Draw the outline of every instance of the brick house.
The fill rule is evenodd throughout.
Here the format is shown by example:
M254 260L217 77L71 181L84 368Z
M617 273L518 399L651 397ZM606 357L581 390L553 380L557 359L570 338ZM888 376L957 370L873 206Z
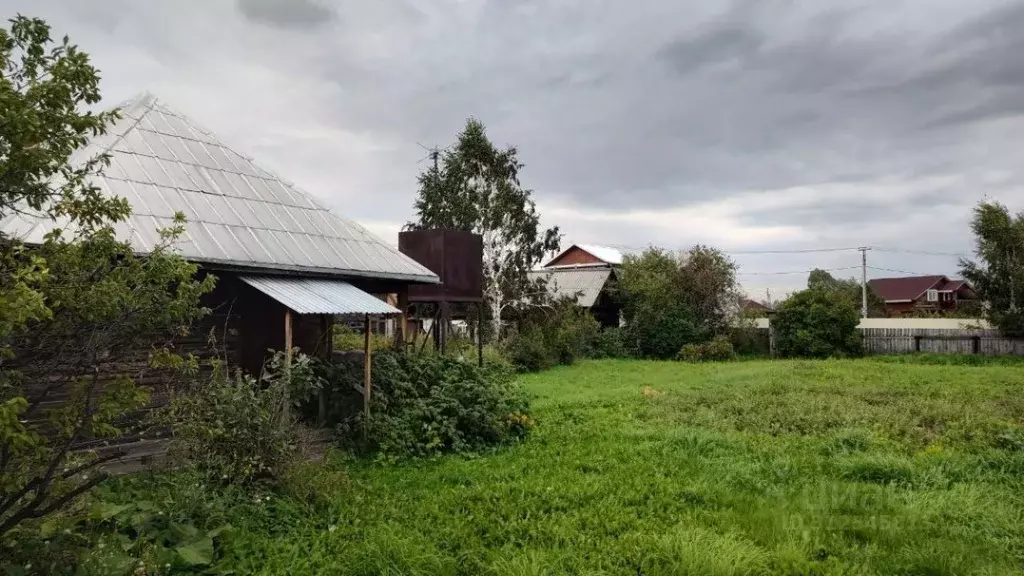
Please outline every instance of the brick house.
M972 287L964 280L951 279L944 275L921 276L871 279L868 283L872 290L885 301L887 314L892 317L913 312L927 312L939 315L956 311L962 309L967 302L976 305L978 298Z

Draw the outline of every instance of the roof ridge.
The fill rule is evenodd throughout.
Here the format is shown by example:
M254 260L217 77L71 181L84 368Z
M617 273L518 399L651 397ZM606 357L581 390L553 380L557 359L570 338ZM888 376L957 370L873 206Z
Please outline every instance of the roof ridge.
M143 91L130 100L126 101L112 109L120 111L126 110L130 108L141 107L145 110L138 118L132 118L132 122L106 146L102 148L99 154L104 154L108 153L118 144L123 141L127 134L138 126L145 114L152 110L152 105L156 100L156 96L147 91Z
M179 117L190 130L197 130L210 137L219 145L245 159L255 166L259 171L263 171L289 188L290 192L298 194L312 203L317 208L360 228L363 233L368 235L378 244L400 252L357 221L344 215L336 213L316 197L290 180L281 176L272 170L256 162L252 156L240 151L226 142L214 132L205 128L201 124L150 92L144 91L134 98L130 105L144 104L147 111L151 111L158 106ZM110 150L130 130L136 127L142 116L111 145Z
M253 164L261 171L265 172L280 182L306 198L321 209L328 209L311 194L298 186L292 181L280 175L267 167L256 163L255 158L228 143L214 132L204 127L198 122L156 96L146 92L145 95L152 97L152 103L160 106L181 119L190 130L197 130L210 137L220 146L234 153Z

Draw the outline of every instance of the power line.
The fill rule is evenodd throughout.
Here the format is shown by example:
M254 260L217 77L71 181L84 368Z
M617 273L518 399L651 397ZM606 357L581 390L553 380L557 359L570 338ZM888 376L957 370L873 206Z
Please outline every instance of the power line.
M913 272L901 270L871 266L866 267L873 270L882 271L900 273L904 274L919 275L924 275L923 273L917 272Z
M801 274L808 274L817 270L820 270L828 272L849 270L861 268L858 266L848 266L850 267L845 267L822 269L803 270L775 272L738 272L737 275L756 276L778 275Z
M761 250L739 251L723 251L724 253L732 255L774 254L787 254L810 253L853 251L860 249L856 247L848 247L846 248L832 248L810 249L778 250Z
M837 247L833 248L823 248L779 250L722 250L723 253L731 255L780 254L821 253L831 252L854 251L859 249L856 247ZM642 247L638 246L618 244L600 244L612 248L623 249L631 251L641 252L649 248L659 248L671 251L680 251L687 250L687 248L668 248L652 245Z
M884 252L897 253L903 253L919 255L938 256L960 257L962 258L969 257L969 255L961 253L956 253L936 252L916 250L881 247L872 247L873 250Z
M964 257L970 257L964 253L939 252L874 246L860 246L858 247L840 247L797 249L746 250L722 250L727 255L769 255L815 253L846 252L857 251L864 248L881 252L898 253L933 256ZM618 244L601 244L608 247L640 252L653 247L672 251L679 250L686 250L686 248L666 248L652 245L644 246L638 246Z

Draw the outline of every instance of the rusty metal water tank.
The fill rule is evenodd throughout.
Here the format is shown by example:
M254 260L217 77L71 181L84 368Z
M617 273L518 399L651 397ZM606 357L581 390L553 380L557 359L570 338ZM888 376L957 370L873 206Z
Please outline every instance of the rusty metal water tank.
M482 239L480 235L460 230L435 229L399 232L399 250L438 275L441 281L441 285L410 285L409 290L409 302L481 302L483 298Z

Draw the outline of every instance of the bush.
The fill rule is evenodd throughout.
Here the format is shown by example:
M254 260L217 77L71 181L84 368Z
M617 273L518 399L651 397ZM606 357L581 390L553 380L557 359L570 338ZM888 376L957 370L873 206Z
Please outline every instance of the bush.
M708 342L700 344L686 344L679 351L678 358L683 361L689 362L722 361L732 360L735 356L733 345L726 336L718 336Z
M702 341L708 337L704 330L695 325L691 319L681 310L676 309L657 314L644 315L626 327L625 331L631 342L636 342L638 355L645 358L664 359L670 359L676 356L683 345Z
M600 329L599 324L589 311L574 304L570 304L562 307L544 326L554 327L553 342L549 336L548 343L555 349L557 362L564 365L571 365L578 359L591 355L593 344Z
M739 296L736 281L736 265L721 251L704 246L697 246L685 253L675 253L653 248L638 256L626 256L619 277L618 299L621 303L629 341L635 344L637 354L644 358L667 359L675 358L684 344L703 342L725 330Z
M334 411L328 417L336 425L344 443L351 447L397 456L425 456L447 452L473 451L515 440L525 435L532 423L529 417L527 397L512 372L499 366L485 365L482 369L474 363L438 355L382 352L374 356L372 371L372 402L369 420L365 419L360 410L362 403L352 402L352 384L361 380L362 364L356 359L335 366L328 387L329 406L336 408L335 398L348 398L349 413Z
M547 369L557 365L570 365L578 359L592 355L593 347L599 332L599 325L588 310L579 307L570 301L557 302L552 308L546 308L541 312L536 312L522 319L519 325L519 329L507 338L504 345L505 353L511 363L521 372L534 372Z
M532 328L512 334L505 342L505 354L517 371L526 373L531 372L537 372L551 368L557 364L554 351L548 348L543 332L537 328Z
M717 336L709 342L704 345L706 359L719 361L732 360L735 356L734 348L727 336Z
M769 330L750 326L738 326L730 329L729 334L729 339L737 355L748 357L769 356L771 351Z
M861 338L857 330L860 319L855 303L846 295L839 291L819 289L809 289L796 293L781 304L771 322L775 332L777 352L784 357L805 357L856 356L862 353Z
M188 391L174 395L164 415L174 434L168 453L172 462L201 470L213 478L242 483L280 473L292 459L298 444L298 429L293 413L293 398L314 397L312 393L302 391L300 382L311 375L308 358L299 354L293 361L293 378L286 377L280 352L269 364L259 380L241 374L231 377L216 369L210 380Z
M591 355L595 358L625 358L633 356L625 340L625 336L623 330L619 328L606 328L599 331L593 342Z

